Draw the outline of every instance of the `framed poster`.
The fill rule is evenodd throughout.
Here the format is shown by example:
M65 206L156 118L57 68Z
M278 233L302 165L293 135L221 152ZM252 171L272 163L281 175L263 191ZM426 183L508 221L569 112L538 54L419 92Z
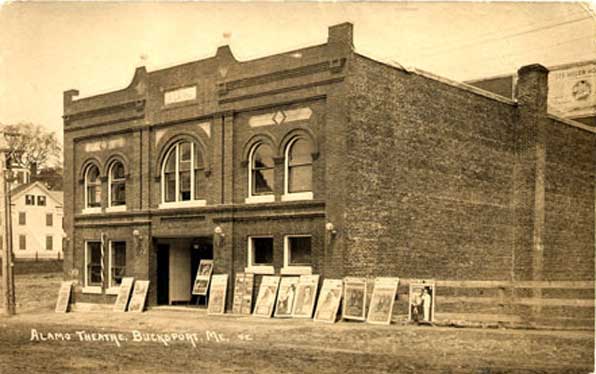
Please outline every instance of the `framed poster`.
M234 314L241 314L243 301L244 291L245 273L236 273L234 284L234 288L232 312Z
M292 317L292 310L296 294L296 287L299 281L299 277L285 277L281 279L279 288L277 301L275 310L274 317L281 318L288 318Z
M340 279L325 279L320 293L314 318L315 321L335 323L342 296L343 286L343 281Z
M264 276L261 283L255 307L253 314L254 316L270 318L272 314L275 303L278 287L280 280L280 276Z
M409 285L409 297L408 320L421 324L432 324L434 319L435 297L435 284L434 280L412 280Z
M213 272L213 260L201 260L198 268L193 287L192 294L197 295L206 296L209 288L209 284L212 272Z
M56 305L55 312L60 313L66 313L68 310L71 294L72 287L73 281L62 281L59 291Z
M292 313L292 317L297 318L312 318L314 306L318 289L319 275L301 275L298 283L296 295L296 301L295 301Z
M128 312L143 312L150 281L139 280L134 283L134 287L132 296L130 302L128 306Z
M209 294L208 310L208 314L225 314L226 295L227 291L228 276L229 275L225 274L212 275L211 284Z
M396 293L399 282L399 278L386 278L376 278L375 281L368 314L367 322L375 324L390 324L391 320Z
M254 273L237 273L235 281L234 291L233 310L233 314L251 314L253 289L254 281Z
M114 311L121 312L125 312L127 308L132 290L134 281L134 277L123 277L121 283L119 287L118 295L115 302L114 307Z
M366 278L360 278L346 277L344 280L344 294L342 308L342 318L348 320L366 321L367 282Z

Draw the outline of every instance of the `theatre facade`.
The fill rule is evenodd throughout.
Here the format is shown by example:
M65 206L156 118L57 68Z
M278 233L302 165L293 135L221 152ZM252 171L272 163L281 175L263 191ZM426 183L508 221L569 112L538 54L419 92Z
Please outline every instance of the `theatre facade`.
M371 59L354 51L352 24L330 26L326 43L249 61L237 61L228 46L219 47L214 57L155 71L137 68L128 88L82 99L76 90L64 91L65 229L65 275L75 281L74 303L103 305L113 303L123 275L150 281L149 306L192 303L191 287L200 259L214 259L214 274L255 273L257 285L262 275L320 274L322 278L395 276L403 280L434 279L437 283L437 318L509 321L574 319L593 323L596 134L594 128L547 114L547 69L537 64L519 69L516 96L510 99L468 85ZM567 296L584 300L568 310ZM398 302L395 314L406 312L405 304ZM227 305L233 297L230 281Z

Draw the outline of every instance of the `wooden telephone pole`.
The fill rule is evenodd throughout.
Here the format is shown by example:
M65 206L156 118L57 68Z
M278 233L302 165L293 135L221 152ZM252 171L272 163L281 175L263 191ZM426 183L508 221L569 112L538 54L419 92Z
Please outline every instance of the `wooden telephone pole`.
M2 257L2 291L4 311L6 315L14 315L16 312L16 305L15 288L13 268L14 261L12 247L12 228L9 175L10 173L8 155L10 154L8 146L4 138L5 134L3 132L0 136L0 207L2 222L0 225L0 232L2 236L2 246L3 250Z

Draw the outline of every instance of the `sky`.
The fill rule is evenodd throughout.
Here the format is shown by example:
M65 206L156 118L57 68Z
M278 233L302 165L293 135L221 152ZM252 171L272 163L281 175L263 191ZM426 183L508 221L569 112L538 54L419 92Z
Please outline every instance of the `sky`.
M520 66L535 63L551 66L580 61L596 60L596 27L593 3L490 3L486 2L464 3L395 2L371 3L168 3L160 2L126 3L69 2L65 3L21 3L0 3L0 124L31 122L45 126L62 138L63 91L76 88L85 97L126 87L131 81L135 67L143 65L150 71L212 56L220 45L229 44L237 60L247 60L326 42L328 26L348 21L354 23L354 43L357 51L371 57L425 70L444 77L461 81L515 72Z

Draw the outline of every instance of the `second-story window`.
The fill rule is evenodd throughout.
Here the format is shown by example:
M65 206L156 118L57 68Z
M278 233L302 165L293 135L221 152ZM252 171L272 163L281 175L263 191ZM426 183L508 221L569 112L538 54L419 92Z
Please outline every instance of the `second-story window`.
M85 208L99 208L101 205L101 183L100 179L99 168L95 165L90 165L87 169L85 175Z
M35 205L35 196L33 195L25 195L25 204L28 205Z
M124 165L119 161L115 161L111 166L109 170L109 190L110 196L109 201L110 207L121 206L126 206L126 179Z
M312 152L313 152L311 143L306 140L301 138L297 138L290 142L286 150L286 180L285 193L299 193L312 191Z
M189 201L202 199L205 193L204 178L204 162L200 151L198 147L194 142L182 141L177 143L169 150L162 167L162 203L172 203Z
M250 191L249 196L264 195L269 195L273 194L274 182L274 167L273 152L270 146L261 143L261 144L256 145L251 153L249 162L250 168L250 176L249 187Z

